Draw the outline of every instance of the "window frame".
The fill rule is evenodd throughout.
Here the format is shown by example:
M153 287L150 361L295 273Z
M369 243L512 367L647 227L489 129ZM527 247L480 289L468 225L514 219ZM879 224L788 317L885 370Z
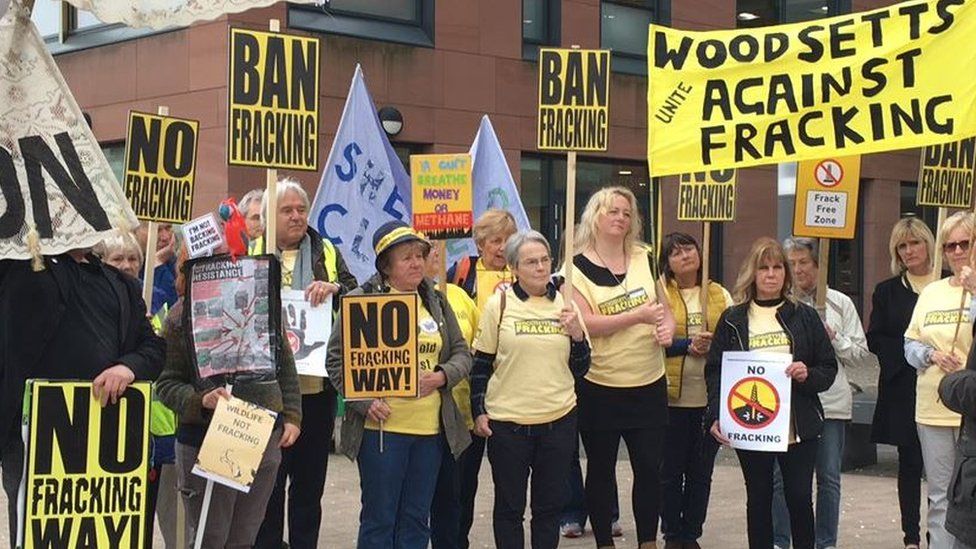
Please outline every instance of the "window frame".
M98 47L127 41L149 36L181 30L186 27L175 27L163 29L156 29L132 28L120 23L102 23L77 30L78 9L72 5L62 0L59 6L59 32L40 36L50 53L56 55Z
M644 9L651 12L651 20L654 24L671 25L671 0L639 0L644 7L635 6L631 3L618 0L600 0L599 7L599 17L600 49L611 49L604 46L603 37L603 4L611 4L638 9ZM642 76L648 76L646 48L645 54L641 55L611 50L611 71L626 74Z
M545 23L545 38L541 40L527 40L524 28L524 23L522 23L522 59L537 62L539 57L539 48L544 47L559 47L561 39L561 0L538 0L542 3L544 12L543 16ZM525 20L525 0L521 0L520 7L520 22Z
M435 0L413 0L419 8L419 22L407 23L401 20L340 10L334 10L313 5L299 4L289 4L287 14L289 28L321 33L422 47L434 47Z

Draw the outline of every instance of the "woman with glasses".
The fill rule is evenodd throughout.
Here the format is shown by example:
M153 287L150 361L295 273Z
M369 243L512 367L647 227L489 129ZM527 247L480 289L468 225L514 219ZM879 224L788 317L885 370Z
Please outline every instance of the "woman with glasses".
M969 309L971 299L960 279L963 267L969 265L975 216L968 212L959 212L949 217L940 229L940 238L946 262L951 269L953 276L930 283L921 291L905 336L904 350L907 362L918 370L915 406L915 416L922 453L929 503L927 517L929 548L953 548L955 541L953 536L945 530L945 520L948 503L947 493L953 469L954 445L959 433L960 415L947 408L939 399L938 386L945 375L963 369L973 340Z

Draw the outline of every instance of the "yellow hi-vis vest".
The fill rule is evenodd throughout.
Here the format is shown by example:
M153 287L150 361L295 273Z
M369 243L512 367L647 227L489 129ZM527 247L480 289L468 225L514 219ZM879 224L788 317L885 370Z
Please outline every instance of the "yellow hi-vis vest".
M689 338L688 311L676 281L670 281L665 288L667 297L676 325L674 336L675 339ZM727 307L725 293L720 285L709 281L707 297L707 317L704 321L701 330L714 332L717 326L719 318ZM665 367L668 383L668 392L669 400L673 401L680 398L684 373L684 366L686 355L667 357L665 361Z

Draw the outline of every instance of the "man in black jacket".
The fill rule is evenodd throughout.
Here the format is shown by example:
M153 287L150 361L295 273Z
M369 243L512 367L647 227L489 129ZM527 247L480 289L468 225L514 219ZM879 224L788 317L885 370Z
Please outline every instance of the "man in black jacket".
M19 431L24 386L27 379L70 379L93 380L95 395L103 406L110 402L114 403L134 380L155 380L162 368L165 355L164 343L154 332L147 317L138 281L101 262L86 250L73 250L65 254L43 257L44 270L33 272L30 261L0 260L0 465L8 504L10 539L15 539L17 518L16 503L23 463L24 450Z

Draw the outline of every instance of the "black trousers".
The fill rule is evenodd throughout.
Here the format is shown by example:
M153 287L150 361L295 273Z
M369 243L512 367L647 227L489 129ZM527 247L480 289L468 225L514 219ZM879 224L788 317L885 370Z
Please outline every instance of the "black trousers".
M461 509L459 531L459 541L458 546L462 549L468 549L470 544L468 537L473 524L475 500L479 484L479 475L486 448L486 439L471 432L471 445L463 452L458 461L458 467L460 491L460 505Z
M661 474L662 497L661 528L664 539L670 541L693 542L701 536L708 506L712 475L718 444L711 435L704 430L702 423L704 408L689 408L669 407L668 418L669 422L666 431Z
M746 486L747 496L747 522L749 549L771 549L773 545L772 511L773 493L773 462L778 463L783 476L785 497L790 517L791 531L794 549L815 549L815 527L812 497L812 483L819 441L813 439L790 445L787 452L779 453L737 450L739 460Z
M531 474L531 548L536 549L556 549L559 539L559 518L568 496L567 478L576 440L576 414L574 410L556 421L540 425L521 425L508 422L490 421L492 435L488 441L488 455L495 487L495 500L493 514L494 545L499 549L524 549L523 519L529 479Z
M268 502L266 513L254 546L261 549L280 549L283 543L284 525L284 513L287 485L289 546L293 549L313 548L317 546L322 513L321 504L335 419L337 399L335 390L328 384L323 392L302 396L302 414L301 435L293 446L284 449L273 492Z
M444 441L440 466L430 510L430 544L433 549L455 549L459 548L461 513L459 463L455 460L449 445Z
M923 459L920 444L916 435L914 444L898 446L898 468L897 481L898 495L901 519L901 526L904 537L902 541L906 544L920 544L920 523L921 481L923 470Z

